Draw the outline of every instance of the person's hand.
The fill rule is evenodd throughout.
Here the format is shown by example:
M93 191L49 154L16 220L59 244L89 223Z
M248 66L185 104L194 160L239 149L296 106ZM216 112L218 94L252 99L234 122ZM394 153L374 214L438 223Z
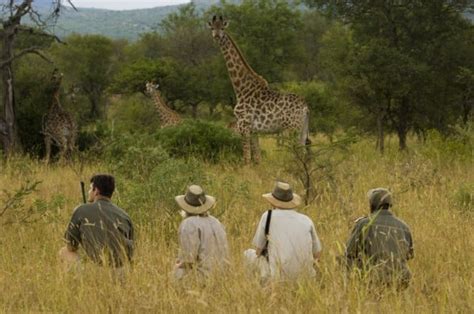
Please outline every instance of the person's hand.
M65 246L59 250L58 255L61 260L69 264L70 263L74 263L79 261L79 254L76 252L69 251L67 247Z
M176 259L175 265L174 268L177 269L182 268L183 264L179 259Z

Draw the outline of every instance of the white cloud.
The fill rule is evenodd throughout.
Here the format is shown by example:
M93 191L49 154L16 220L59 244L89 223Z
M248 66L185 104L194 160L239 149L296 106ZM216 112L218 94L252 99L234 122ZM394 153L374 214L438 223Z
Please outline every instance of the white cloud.
M181 4L191 2L188 0L133 0L135 1L125 0L72 0L73 4L77 7L82 8L96 8L116 10L125 10L134 9L149 8L161 6Z

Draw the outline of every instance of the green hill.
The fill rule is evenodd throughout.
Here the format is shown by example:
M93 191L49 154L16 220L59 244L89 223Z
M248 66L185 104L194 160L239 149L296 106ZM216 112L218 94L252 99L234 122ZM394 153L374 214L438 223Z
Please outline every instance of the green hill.
M127 39L132 41L137 39L140 34L156 29L160 22L169 14L177 11L181 5L171 5L146 9L126 10L119 11L113 10L84 8L80 8L76 11L71 8L65 8L57 22L58 23L49 29L61 38L73 33L86 34L99 34L116 39ZM204 10L215 4L219 4L219 0L193 0L198 10ZM41 12L47 12L51 7L51 0L36 0L33 5Z

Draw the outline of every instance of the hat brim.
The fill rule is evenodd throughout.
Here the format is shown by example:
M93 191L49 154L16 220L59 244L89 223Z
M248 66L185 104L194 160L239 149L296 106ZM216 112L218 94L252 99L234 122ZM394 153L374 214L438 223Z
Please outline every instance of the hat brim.
M263 199L264 198L270 203L277 208L284 209L292 209L301 205L301 197L297 194L293 193L293 198L291 201L285 202L277 199L271 194L273 193L267 193L262 195Z
M185 211L191 214L200 214L204 213L210 209L215 205L216 201L214 197L209 195L205 195L206 199L206 201L203 205L199 206L193 206L188 204L185 200L185 195L179 195L175 197L175 200L180 207Z

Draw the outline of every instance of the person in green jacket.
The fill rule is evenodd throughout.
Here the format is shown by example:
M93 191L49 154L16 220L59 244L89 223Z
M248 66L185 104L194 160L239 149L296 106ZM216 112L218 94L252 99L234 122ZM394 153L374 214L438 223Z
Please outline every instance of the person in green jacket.
M113 204L111 200L112 195L115 189L115 181L114 177L108 174L99 174L93 176L90 181L90 189L88 193L88 203L81 205L75 209L65 232L64 239L67 245L61 249L59 253L60 258L65 261L67 266L72 266L78 262L80 258L78 252L79 247L83 248L86 256L96 264L110 266L114 269L121 269L127 263L131 262L135 245L134 242L134 229L133 224L128 214L122 209Z
M390 209L392 206L392 195L386 188L378 188L369 190L368 195L370 207L370 216L359 218L356 222L346 246L345 257L348 268L357 268L370 278L371 281L387 285L395 284L401 288L407 287L411 278L411 273L406 262L414 257L414 253L412 237L410 229L407 224L395 216Z

